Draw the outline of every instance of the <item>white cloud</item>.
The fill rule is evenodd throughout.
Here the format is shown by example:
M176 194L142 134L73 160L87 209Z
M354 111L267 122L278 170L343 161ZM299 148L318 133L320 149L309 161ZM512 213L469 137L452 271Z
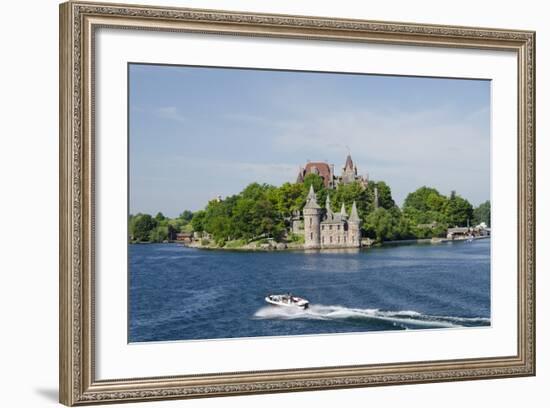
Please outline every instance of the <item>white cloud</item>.
M249 184L253 182L272 184L277 186L287 181L295 181L297 174L298 166L294 164L280 163L262 163L247 161L234 161L188 156L172 156L169 160L151 163L147 169L143 169L131 179L131 195L132 212L146 211L155 212L157 208L162 208L166 215L178 214L183 209L197 210L203 208L208 201L219 195L224 197L237 194ZM134 204L140 202L147 202L149 207L139 207ZM134 186L140 186L139 192Z
M361 110L324 113L315 111L301 112L301 121L287 121L276 130L272 143L277 155L284 157L289 153L302 155L303 160L325 160L335 164L337 173L343 164L349 148L360 173L368 173L371 179L384 180L392 186L396 201L401 204L406 194L423 185L434 186L446 195L455 189L476 204L489 198L490 156L489 109L485 108L469 113L462 118L442 107L436 110L428 110L413 112L388 111L375 113Z
M198 173L216 175L223 177L235 177L244 178L263 183L280 183L286 181L294 180L298 171L298 164L278 163L263 163L243 161L234 161L197 157L179 156L171 162L173 166L180 167L185 167L186 170L192 169L192 173Z
M177 107L173 106L170 106L166 107L161 107L156 109L155 112L156 116L157 116L163 119L167 119L179 122L186 122L186 117L179 111Z
M488 160L489 137L480 127L473 124L471 120L457 121L448 121L445 110L410 113L389 112L383 115L366 112L338 112L327 115L317 114L285 128L274 139L274 144L280 151L303 151L310 155L319 154L324 157L308 157L312 159L323 159L332 148L335 154L344 156L348 145L355 160L367 164L375 163L386 167L404 170L409 166L419 166L428 165L435 169L439 166L453 167L462 160L469 160L474 164Z

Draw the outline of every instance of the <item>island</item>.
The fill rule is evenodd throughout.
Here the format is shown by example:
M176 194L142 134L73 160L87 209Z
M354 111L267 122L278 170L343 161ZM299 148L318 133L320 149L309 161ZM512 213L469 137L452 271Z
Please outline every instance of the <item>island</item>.
M177 242L190 247L206 249L247 250L294 250L362 248L377 245L411 242L444 242L450 240L469 240L490 237L490 202L486 201L474 208L470 202L453 191L447 197L434 188L423 186L408 194L401 208L394 202L389 185L383 181L374 181L360 174L349 153L340 174L336 176L333 165L326 162L309 162L299 168L295 183L287 182L278 187L255 182L250 184L237 194L223 198L218 196L208 202L204 209L196 211L185 210L178 217L170 218L159 212L154 216L142 213L129 215L128 229L130 243Z

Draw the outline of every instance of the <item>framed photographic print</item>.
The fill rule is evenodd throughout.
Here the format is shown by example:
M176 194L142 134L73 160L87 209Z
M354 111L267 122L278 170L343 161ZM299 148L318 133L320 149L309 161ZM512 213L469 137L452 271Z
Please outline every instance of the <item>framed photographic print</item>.
M144 6L67 2L60 9L60 401L67 405L307 390L535 375L535 42L535 32Z

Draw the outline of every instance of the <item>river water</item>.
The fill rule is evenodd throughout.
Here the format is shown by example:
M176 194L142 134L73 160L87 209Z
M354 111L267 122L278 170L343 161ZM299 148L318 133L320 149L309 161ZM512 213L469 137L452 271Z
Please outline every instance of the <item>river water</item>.
M373 249L326 252L246 252L191 249L177 244L151 244L129 245L129 341L134 342L294 335L392 330L454 328L490 325L490 239L471 242L387 246ZM288 292L309 299L311 307L306 311L269 306L263 300L267 294Z

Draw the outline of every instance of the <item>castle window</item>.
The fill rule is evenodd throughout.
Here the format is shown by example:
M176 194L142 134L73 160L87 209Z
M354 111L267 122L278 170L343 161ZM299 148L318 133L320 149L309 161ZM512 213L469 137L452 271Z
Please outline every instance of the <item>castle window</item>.
M311 227L312 223L312 218L309 218L309 224Z
M323 245L325 242L325 238L323 235L322 240Z
M313 240L313 233L310 233L310 239Z
M339 244L340 242L340 236L338 236L338 240L337 240Z
M332 236L330 236L329 239L330 239L330 243L332 243L333 239L332 241Z
M337 229L340 230L340 225L339 226L338 224Z
M324 227L326 226L322 225L321 229L324 230Z
M332 225L329 225L329 230L332 230Z

